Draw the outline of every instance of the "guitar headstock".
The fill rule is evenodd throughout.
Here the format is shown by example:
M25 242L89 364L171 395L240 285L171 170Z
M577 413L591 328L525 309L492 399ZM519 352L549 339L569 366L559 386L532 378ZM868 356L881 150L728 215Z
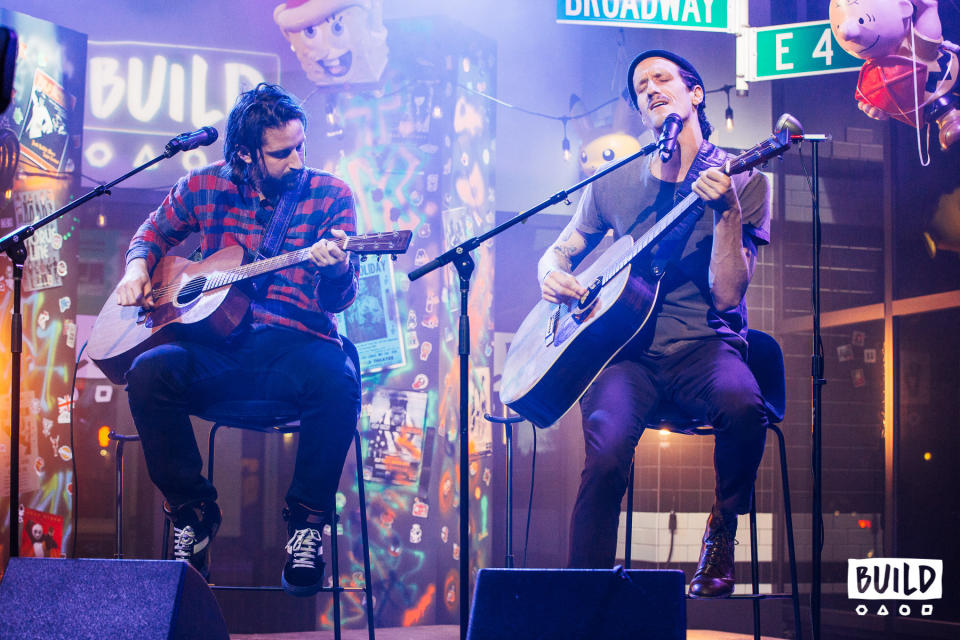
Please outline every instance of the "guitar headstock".
M747 171L785 153L790 148L791 140L790 132L787 128L783 128L763 141L732 159L728 159L724 165L724 171L728 176Z
M412 230L402 230L347 237L342 248L347 251L363 255L369 254L392 255L398 255L406 252L412 239Z

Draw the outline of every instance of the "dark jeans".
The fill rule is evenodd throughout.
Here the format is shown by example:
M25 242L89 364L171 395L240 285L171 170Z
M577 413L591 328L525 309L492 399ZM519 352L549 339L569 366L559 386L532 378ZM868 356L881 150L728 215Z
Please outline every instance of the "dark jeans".
M714 460L716 475L716 507L727 513L745 513L749 511L756 471L762 457L766 432L767 418L758 385L737 348L722 339L708 339L668 356L653 358L638 354L628 354L618 358L604 369L581 399L586 457L571 523L570 566L576 568L610 568L614 563L621 501L625 492L635 448L646 424L655 417L660 399L672 401L691 414L704 419L716 429Z
M334 503L335 493L360 411L359 373L338 344L292 330L262 326L218 344L179 342L154 347L136 358L127 374L127 388L132 415L139 433L150 477L172 507L217 498L216 490L201 473L202 462L189 416L216 402L242 400L269 400L294 404L300 411L301 425L293 479L286 496L288 504L300 503L314 509L329 509Z

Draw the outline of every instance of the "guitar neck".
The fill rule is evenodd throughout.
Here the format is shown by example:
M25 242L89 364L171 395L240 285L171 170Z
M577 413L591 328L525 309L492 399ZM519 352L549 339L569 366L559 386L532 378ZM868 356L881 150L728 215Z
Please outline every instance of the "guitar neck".
M689 209L700 197L691 192L669 212L641 236L633 245L630 251L625 254L622 259L611 265L604 280L607 280L631 263L641 253L659 240L675 226Z
M208 277L202 290L208 291L256 277L307 261L310 257L310 246L305 248L263 260L253 262L230 269L213 272Z

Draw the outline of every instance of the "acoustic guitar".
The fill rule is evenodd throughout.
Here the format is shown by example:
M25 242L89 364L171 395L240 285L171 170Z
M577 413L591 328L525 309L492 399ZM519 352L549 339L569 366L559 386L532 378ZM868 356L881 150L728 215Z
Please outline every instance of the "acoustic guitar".
M258 261L243 264L245 253L243 246L235 245L219 250L199 263L175 256L167 256L159 261L152 275L153 309L118 305L116 289L99 312L87 345L87 352L91 359L112 382L123 385L126 372L137 355L157 345L183 339L201 341L226 336L238 326L246 313L250 299L245 292L235 284L308 261L310 247ZM406 252L413 233L408 230L332 239L341 249L363 255L398 255Z
M650 249L672 229L698 210L691 206L700 199L696 194L690 193L640 238L635 241L629 236L621 237L576 278L588 291L580 300L560 305L541 300L525 318L514 336L505 361L500 393L501 401L538 427L545 428L555 423L576 403L596 377L626 344L652 323L662 274L654 275L648 265ZM744 153L726 161L721 168L728 176L744 172L784 153L790 147L790 133L783 129Z

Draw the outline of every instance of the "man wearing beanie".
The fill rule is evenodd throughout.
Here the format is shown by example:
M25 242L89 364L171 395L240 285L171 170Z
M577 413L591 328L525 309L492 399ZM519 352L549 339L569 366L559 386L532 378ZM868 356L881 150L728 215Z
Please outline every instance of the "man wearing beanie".
M721 597L731 594L734 586L734 548L738 514L749 512L756 473L763 451L767 421L759 388L746 363L747 317L744 296L754 270L757 247L769 243L770 185L758 171L729 177L718 169L727 154L708 142L712 128L705 115L703 80L690 62L673 52L653 50L638 54L627 71L629 97L657 139L669 114L676 114L682 123L674 152L666 158L657 153L632 162L587 186L572 220L539 261L538 275L544 300L556 303L579 299L587 292L570 273L611 229L617 238L626 235L639 238L691 191L697 194L699 211L687 217L656 246L649 268L662 275L655 317L600 373L581 399L586 457L571 524L570 566L576 568L608 568L614 565L620 507L637 441L662 400L673 402L715 427L716 496L706 527L698 567L689 587L692 597Z

